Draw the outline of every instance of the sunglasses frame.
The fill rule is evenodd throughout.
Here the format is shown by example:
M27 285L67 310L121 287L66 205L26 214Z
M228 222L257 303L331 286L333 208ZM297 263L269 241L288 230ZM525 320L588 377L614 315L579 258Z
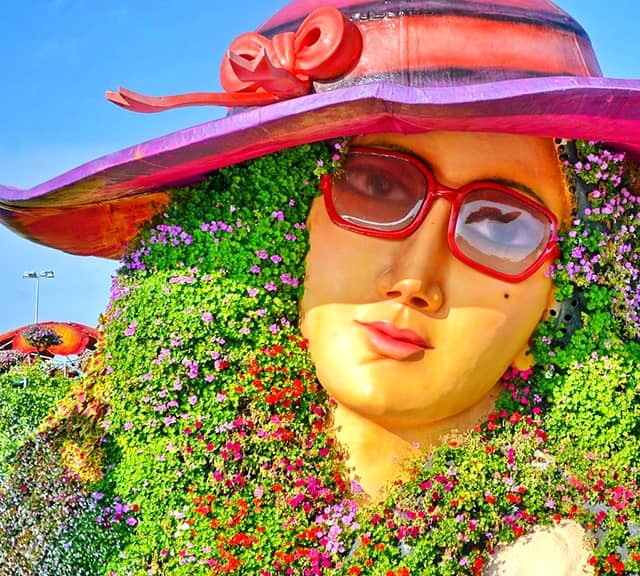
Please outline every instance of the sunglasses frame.
M459 188L448 187L440 183L427 165L416 156L395 150L365 147L351 147L348 154L361 153L371 156L388 157L407 161L421 172L425 179L426 183L421 209L404 229L389 231L377 230L358 225L343 219L336 210L332 197L334 177L329 174L323 174L318 187L323 194L326 210L333 223L346 230L370 237L397 240L408 237L420 227L434 202L438 198L443 198L449 201L451 206L447 231L448 246L457 259L477 270L492 277L512 283L521 282L538 270L548 258L557 258L560 253L558 245L558 219L548 208L527 195L502 184L491 181L479 181L466 184ZM457 245L455 239L455 230L460 207L468 194L476 190L488 188L502 192L533 208L548 218L551 228L547 245L533 263L517 274L507 274L480 263L464 254Z

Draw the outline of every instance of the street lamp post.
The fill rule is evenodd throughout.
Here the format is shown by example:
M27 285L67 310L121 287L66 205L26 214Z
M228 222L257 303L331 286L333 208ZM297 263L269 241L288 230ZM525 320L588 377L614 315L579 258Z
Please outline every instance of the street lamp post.
M28 271L23 273L23 278L32 278L36 280L35 305L35 324L39 323L38 322L39 302L39 282L40 278L54 278L55 276L54 271L50 270L46 270L38 273L34 271Z

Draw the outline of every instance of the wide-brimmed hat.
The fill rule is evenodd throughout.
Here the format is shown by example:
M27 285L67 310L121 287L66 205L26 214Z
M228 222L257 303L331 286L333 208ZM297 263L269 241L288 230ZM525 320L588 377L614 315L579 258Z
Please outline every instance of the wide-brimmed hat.
M546 0L294 0L257 30L235 39L221 63L223 94L202 93L152 98L123 89L107 94L119 106L147 113L180 106L211 104L233 107L226 117L189 128L107 155L27 190L0 186L0 219L18 233L40 243L75 254L118 258L140 224L168 203L167 188L192 183L215 169L308 142L372 132L414 133L435 130L483 131L605 141L640 157L640 81L603 78L587 34L574 19Z

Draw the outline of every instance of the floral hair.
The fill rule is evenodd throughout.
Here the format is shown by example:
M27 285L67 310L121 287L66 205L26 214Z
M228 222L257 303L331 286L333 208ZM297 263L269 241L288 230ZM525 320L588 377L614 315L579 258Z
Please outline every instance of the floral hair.
M600 573L640 570L640 514L636 465L640 458L640 345L638 341L638 230L637 168L625 156L593 143L577 143L576 156L562 157L566 171L585 183L590 207L578 206L573 225L561 241L562 255L552 269L559 301L580 295L586 306L579 325L568 339L564 316L541 323L534 339L535 368L522 372L508 370L494 412L470 432L446 438L441 447L408 463L410 480L390 487L384 502L367 503L349 477L344 454L328 430L332 403L320 387L297 323L308 242L305 222L321 172L339 167L342 143L302 146L218 171L198 185L173 191L170 206L143 229L124 259L103 323L104 337L88 376L47 423L48 434L85 487L83 504L32 559L56 558L55 574L279 574L384 574L388 576L480 574L495 546L530 531L533 526L573 519L584 525L594 545L590 564ZM11 567L27 560L13 556L7 560Z

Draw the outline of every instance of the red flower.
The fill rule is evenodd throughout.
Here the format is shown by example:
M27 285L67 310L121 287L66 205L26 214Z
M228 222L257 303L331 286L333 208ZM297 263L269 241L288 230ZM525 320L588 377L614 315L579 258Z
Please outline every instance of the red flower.
M199 514L201 514L205 516L212 512L210 506L203 504L201 504L195 508L195 512Z
M517 504L521 503L522 499L521 498L518 494L510 493L509 492L506 497L509 503L513 504Z
M266 350L267 355L271 356L269 357L274 357L281 353L283 351L283 347L280 345L274 345Z
M484 561L482 556L478 555L475 559L472 566L472 569L474 576L477 576L481 574L482 569L484 566Z

